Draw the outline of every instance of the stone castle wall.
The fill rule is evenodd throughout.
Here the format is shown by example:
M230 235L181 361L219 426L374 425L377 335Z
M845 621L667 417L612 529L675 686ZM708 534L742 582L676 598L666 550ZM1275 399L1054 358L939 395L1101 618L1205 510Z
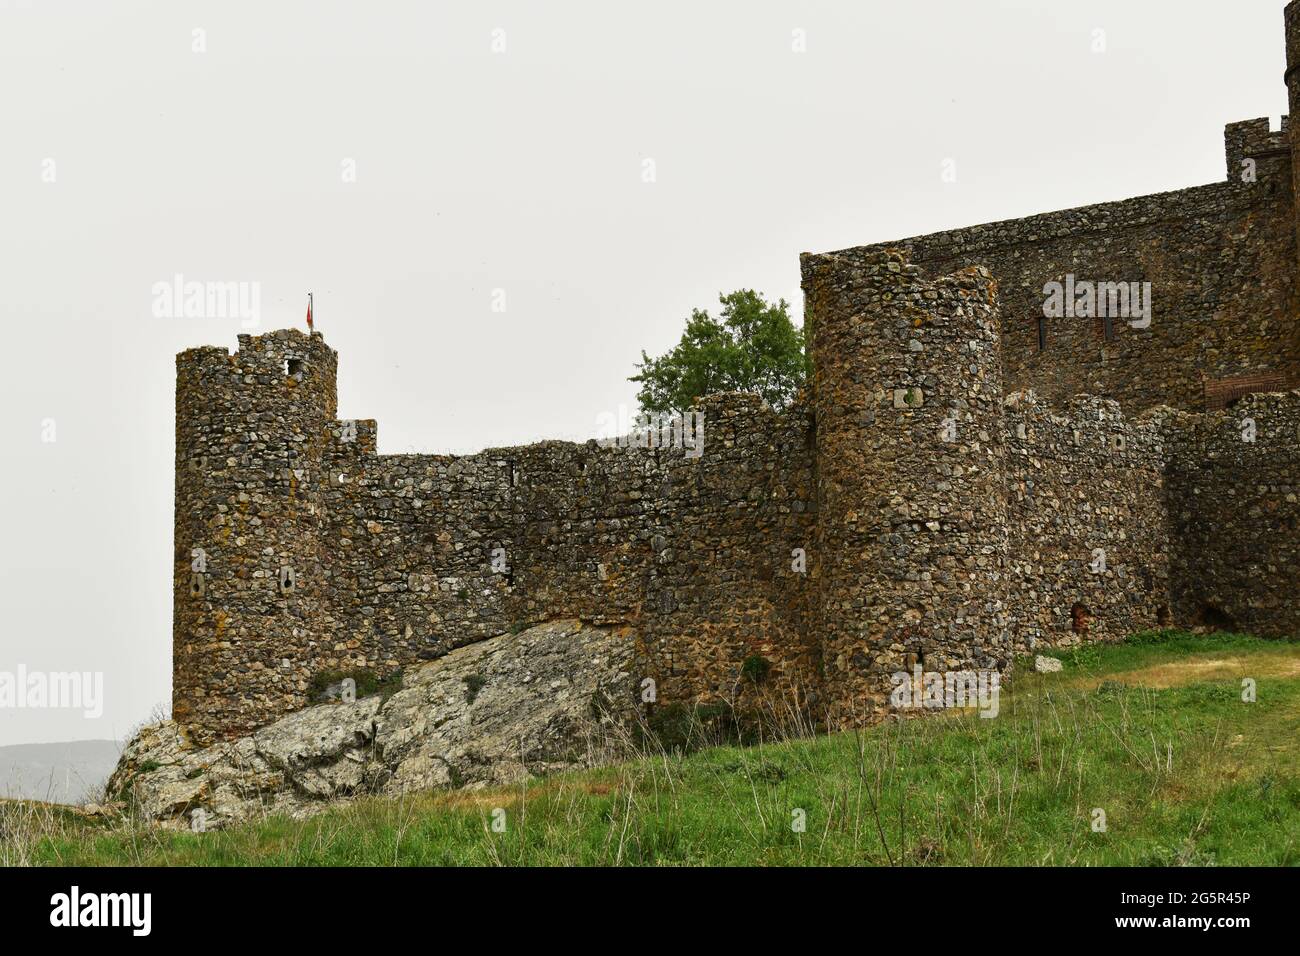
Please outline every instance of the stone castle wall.
M702 402L703 447L623 448L555 441L461 456L377 455L376 423L334 418L335 354L316 336L286 331L242 340L239 353L197 348L178 356L174 713L202 738L243 733L306 703L316 675L367 669L381 676L486 638L557 618L637 626L639 671L666 699L741 698L754 687L741 676L746 658L760 658L771 668L764 685L784 695L816 686L819 663L807 622L810 587L794 552L811 548L815 516L808 412L797 409L778 414L750 395L715 395ZM194 548L205 554L202 587L194 587Z
M375 422L336 418L336 356L319 335L288 331L240 337L240 350L196 348L177 356L173 714L200 741L235 736L303 706L321 675L364 668L384 675L465 645L561 617L620 626L635 636L635 683L652 680L660 702L723 699L744 705L774 694L837 725L872 719L896 670L1004 669L1016 654L1173 624L1237 627L1270 636L1300 638L1300 295L1296 205L1300 134L1254 119L1226 127L1224 183L801 258L813 376L807 400L778 414L750 395L702 399L704 447L612 448L555 441L464 456L378 455ZM1044 317L1046 283L1151 283L1151 320ZM1286 8L1288 87L1293 112L1300 109L1300 0Z
M929 281L897 251L869 261L809 260L814 405L776 413L750 395L716 395L702 402L702 452L549 442L464 456L377 455L375 422L333 419L334 354L319 337L288 331L242 340L240 353L198 348L179 356L174 712L202 740L244 733L304 704L316 675L365 668L382 675L497 635L561 617L631 626L638 680L653 679L661 702L723 699L744 705L760 691L745 675L748 660L764 663L763 689L842 724L872 719L882 707L891 674L903 669L1004 669L1016 654L1177 623L1239 626L1265 635L1300 636L1294 596L1300 588L1300 392L1246 397L1228 410L1205 414L1162 408L1132 418L1112 400L1082 396L1062 407L999 386L996 283L981 269Z
M840 258L862 259L887 248L903 249L929 275L943 275L971 265L987 266L1000 285L1004 377L1008 390L1031 389L1049 402L1062 403L1080 393L1111 396L1133 412L1163 404L1195 411L1204 408L1205 383L1263 373L1280 374L1300 385L1300 326L1297 322L1295 211L1291 181L1291 162L1284 134L1270 133L1267 118L1229 125L1225 133L1229 176L1223 183L961 229L836 252ZM1102 320L1094 318L1043 319L1044 285L1071 275L1090 282L1151 282L1152 318L1149 328L1134 328L1121 318L1112 323L1113 339L1108 341ZM1242 182L1242 158L1255 159L1254 182Z
M638 622L647 674L673 695L725 694L739 678L739 663L754 653L778 662L776 677L812 664L787 650L803 632L805 576L791 571L791 551L811 541L812 504L807 415L796 411L779 416L749 395L712 396L701 405L705 447L698 457L682 447L618 448L560 442L485 451L471 456L376 455L374 422L359 422L357 442L334 441L328 459L329 569L335 594L333 627L348 637L326 655L330 667L365 666L386 672L407 661L432 659L459 645L556 617L574 617L600 624Z
M1016 392L1006 398L1009 449L1007 476L1012 630L1022 651L1113 638L1169 623L1169 556L1171 549L1165 495L1165 440L1157 422L1144 416L1134 420L1125 415L1115 401L1081 396L1062 407L1047 404L1031 392Z
M1300 390L1284 394L1251 395L1227 410L1201 416L1169 414L1167 430L1172 442L1168 471L1170 522L1177 545L1171 552L1173 609L1176 619L1246 631L1270 637L1300 637Z

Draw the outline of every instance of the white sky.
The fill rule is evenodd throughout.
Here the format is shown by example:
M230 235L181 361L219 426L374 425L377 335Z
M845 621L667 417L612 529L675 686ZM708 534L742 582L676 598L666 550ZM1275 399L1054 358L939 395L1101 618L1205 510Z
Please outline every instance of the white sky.
M0 322L4 335L3 546L0 550L0 669L103 671L105 716L92 722L71 711L0 710L0 744L122 736L170 694L173 407L174 353L197 344L235 347L239 321L153 317L151 285L173 278L261 283L261 330L301 324L307 289L315 290L317 326L340 354L340 416L379 419L381 451L453 451L596 434L598 414L634 404L633 362L672 346L692 306L715 307L718 292L748 286L800 305L797 255L1222 180L1224 123L1286 112L1281 0L1144 0L736 2L74 2L0 0ZM944 159L956 160L957 183L940 180ZM505 290L507 311L491 311L493 289ZM792 52L793 30L806 31L806 53ZM356 183L341 181L346 158L356 160ZM207 52L192 52L195 28L205 30ZM644 159L654 159L657 182L642 182ZM56 420L56 442L40 440L47 418ZM493 30L504 30L506 52L492 53ZM1091 52L1097 28L1105 30L1106 52Z

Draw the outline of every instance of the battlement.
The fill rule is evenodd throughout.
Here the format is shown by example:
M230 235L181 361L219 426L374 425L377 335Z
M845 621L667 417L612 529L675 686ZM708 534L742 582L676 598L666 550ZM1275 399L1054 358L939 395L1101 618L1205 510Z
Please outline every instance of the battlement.
M1280 130L1272 130L1268 117L1241 121L1228 124L1224 132L1227 178L1230 183L1246 182L1250 176L1274 175L1286 178L1290 177L1291 147L1288 116L1282 116ZM1246 160L1253 160L1254 164L1248 164Z

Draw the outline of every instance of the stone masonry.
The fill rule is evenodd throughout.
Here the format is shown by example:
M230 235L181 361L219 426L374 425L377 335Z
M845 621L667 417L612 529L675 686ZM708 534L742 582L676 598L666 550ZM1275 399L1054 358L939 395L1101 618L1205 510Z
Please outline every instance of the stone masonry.
M549 621L574 620L632 635L634 694L652 685L657 703L778 697L837 726L870 720L883 708L890 675L898 670L1003 669L1019 654L1166 625L1234 627L1273 637L1300 638L1300 301L1297 188L1300 136L1255 119L1227 126L1225 183L801 258L813 376L805 399L778 413L747 394L701 398L703 447L649 441L631 449L554 441L463 456L378 455L376 422L336 417L336 356L320 335L288 330L240 338L238 352L205 346L177 356L173 716L200 743L237 737L304 707L319 675L364 668L381 676ZM1047 317L1048 283L1080 282L1150 284L1150 323L1126 315ZM1300 109L1300 0L1286 7L1287 82L1293 113Z

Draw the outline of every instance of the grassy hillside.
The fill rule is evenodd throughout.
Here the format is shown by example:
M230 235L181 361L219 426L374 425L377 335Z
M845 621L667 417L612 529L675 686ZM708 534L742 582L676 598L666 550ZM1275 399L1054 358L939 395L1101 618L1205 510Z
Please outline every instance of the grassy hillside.
M51 864L506 865L801 865L1038 864L1057 865L1300 864L1300 645L1229 635L1200 636L1165 632L1135 636L1127 645L1087 648L1061 654L1065 670L1048 676L1021 671L1014 688L1003 688L999 717L983 720L970 711L891 722L860 733L704 750L685 756L663 753L602 770L540 780L513 790L413 795L402 799L363 799L304 821L268 818L233 831L198 834L100 827L61 812L11 803L0 818L9 844L8 861ZM1242 678L1257 682L1257 702L1242 702ZM1092 829L1094 807L1105 810L1106 832ZM504 833L492 830L497 808L504 811ZM797 811L804 812L805 832L791 828Z

